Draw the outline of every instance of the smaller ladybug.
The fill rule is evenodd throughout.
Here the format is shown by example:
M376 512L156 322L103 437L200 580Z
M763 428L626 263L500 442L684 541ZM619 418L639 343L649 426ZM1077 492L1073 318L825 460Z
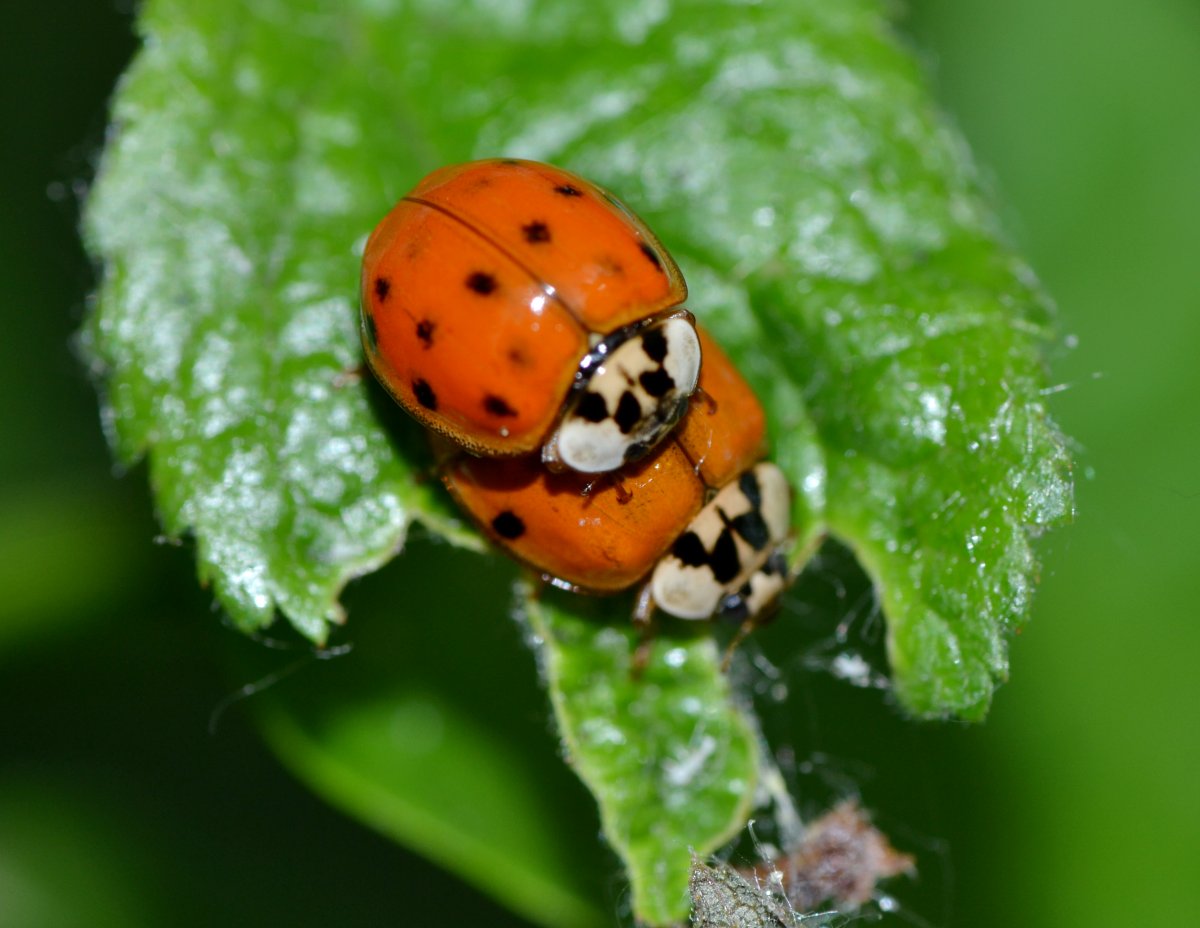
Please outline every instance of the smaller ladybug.
M790 581L783 550L790 533L790 487L777 466L760 460L765 452L765 416L752 390L708 335L699 329L705 360L699 384L708 401L696 397L678 429L645 458L619 471L619 480L590 480L583 474L549 472L536 456L508 459L481 459L455 452L443 460L442 477L449 491L495 543L557 585L597 594L614 593L643 582L634 620L647 623L655 607L683 619L730 618L751 626L771 611Z
M682 419L698 380L702 352L692 315L682 307L688 290L675 262L641 220L609 193L569 172L535 162L493 159L443 168L427 176L379 223L367 242L362 263L361 298L363 344L370 368L393 397L422 424L480 457L515 456L538 452L551 470L605 473L642 458Z

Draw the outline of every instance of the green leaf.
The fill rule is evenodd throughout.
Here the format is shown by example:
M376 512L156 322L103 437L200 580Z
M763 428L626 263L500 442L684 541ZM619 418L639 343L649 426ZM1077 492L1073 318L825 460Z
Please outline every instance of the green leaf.
M919 73L873 0L752 5L693 0L669 6L624 0L598 7L577 2L485 3L149 0L139 21L148 40L117 95L114 129L88 213L88 239L106 274L83 340L106 392L106 420L123 461L146 456L167 530L195 535L202 576L243 629L262 627L278 609L315 641L342 615L337 596L346 580L386 561L414 519L459 542L477 544L427 481L421 436L353 372L361 362L356 330L357 253L375 220L425 172L444 163L500 154L554 161L608 185L648 220L680 261L693 290L689 306L718 336L758 389L769 414L775 458L796 484L796 564L828 534L852 548L875 582L884 610L896 696L915 715L981 718L1007 668L1007 633L1025 620L1036 572L1033 536L1071 515L1070 459L1044 407L1041 352L1050 336L1050 306L1029 269L1002 241L962 141L933 108ZM566 633L590 606L557 606L530 616L563 653L547 655L552 695L568 740L613 718L569 667L597 665L621 700L611 625L578 639ZM686 872L670 866L652 886L639 830L661 810L646 796L623 808L602 764L579 749L578 769L598 792L609 838L632 865L639 917L660 923L686 888ZM735 812L706 792L687 799L695 833L665 841L707 847ZM644 735L651 771L688 749L653 707ZM696 671L697 652L675 680L714 707L728 695L718 674ZM737 768L745 743L732 735L707 762L717 771ZM333 754L354 754L345 741L319 730Z
M308 638L324 641L330 623L344 620L336 597L347 580L379 566L398 549L410 521L416 516L458 540L468 539L438 494L414 475L414 451L401 458L361 382L356 289L356 248L390 198L385 173L419 173L416 153L394 158L397 145L374 147L360 132L364 76L350 67L335 67L366 22L345 33L306 37L302 8L287 29L273 19L271 5L205 4L147 3L139 23L148 40L123 82L112 109L115 127L85 219L89 246L104 263L104 281L82 341L105 390L106 418L117 453L127 463L146 453L164 527L174 535L190 530L196 540L201 575L240 627L250 630L270 624L278 607Z
M632 672L637 642L629 623L627 605L607 600L582 609L579 603L527 597L525 609L541 658L568 760L599 801L605 836L624 863L632 883L633 907L642 923L668 924L685 919L692 852L706 854L730 840L747 821L757 781L757 746L753 727L731 701L727 677L721 672L716 648L711 638L677 639L663 635L656 640L641 674Z

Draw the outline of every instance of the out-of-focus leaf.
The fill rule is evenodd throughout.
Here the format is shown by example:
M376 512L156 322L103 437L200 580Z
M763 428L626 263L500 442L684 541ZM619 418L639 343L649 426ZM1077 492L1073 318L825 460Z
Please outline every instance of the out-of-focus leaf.
M144 567L151 540L139 535L134 521L111 493L105 496L91 488L85 490L64 480L28 482L0 492L0 591L0 652L13 643L51 633L73 623L94 620L104 613L95 607L139 581L138 569Z
M255 699L268 739L281 759L314 790L366 823L458 873L529 920L547 926L608 924L604 887L614 871L614 860L597 845L594 809L562 764L532 659L508 613L512 572L505 565L427 541L414 543L404 559L355 591L355 604L364 619L354 624L350 653L303 670Z
M0 785L0 919L4 924L29 928L81 928L100 925L110 928L141 928L161 923L166 911L160 893L147 891L144 878L147 867L135 842L123 840L118 821L94 797L82 798L61 784L35 783L9 775ZM71 874L71 891L63 891L63 873Z

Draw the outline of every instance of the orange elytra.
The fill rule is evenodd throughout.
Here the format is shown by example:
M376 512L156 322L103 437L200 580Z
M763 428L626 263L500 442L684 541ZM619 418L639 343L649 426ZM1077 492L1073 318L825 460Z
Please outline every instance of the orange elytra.
M676 263L642 221L608 192L567 171L534 162L495 159L442 168L427 176L381 220L367 242L362 263L361 298L364 348L369 365L390 394L422 424L474 454L486 457L538 453L553 470L605 473L641 458L669 433L685 412L699 373L701 351L692 316L682 306L688 291Z

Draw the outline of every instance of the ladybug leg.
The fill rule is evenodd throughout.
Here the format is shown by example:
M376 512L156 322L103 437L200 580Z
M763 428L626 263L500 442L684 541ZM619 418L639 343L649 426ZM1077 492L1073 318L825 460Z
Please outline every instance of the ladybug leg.
M546 589L551 586L550 577L543 573L528 571L524 571L526 580L529 586L529 598L535 601L540 601Z
M723 653L721 664L721 673L728 673L734 653L743 641L752 634L761 623L761 616L753 615L743 621L734 635L727 645Z
M722 672L728 672L734 653L743 641L759 628L771 623L781 612L784 595L794 582L796 574L789 566L783 553L787 545L786 541L752 579L767 579L764 596L770 597L756 603L752 592L749 611L725 649L722 661ZM778 578L773 589L769 582L769 578Z
M617 502L623 505L633 499L633 493L625 485L620 476L613 471L596 477L585 484L580 492L583 497L590 497L598 484L602 481L607 481L615 490Z
M441 482L442 476L445 468L441 461L427 466L413 472L412 476L413 482L417 486L423 486L428 483L433 482Z
M769 624L778 616L780 609L780 602L776 601L770 607L749 616L742 622L724 650L721 666L722 672L728 673L734 653L743 642L759 628Z
M701 387L698 384L693 393L694 397L705 406L706 414L713 415L718 411L719 405L716 399Z
M432 481L443 482L445 476L463 452L451 441L434 433L428 433L428 443L434 459L432 463L422 468L414 474L414 480L419 485Z
M635 680L642 677L648 665L654 640L654 617L656 609L651 590L650 584L646 583L639 592L632 619L635 628L639 634L639 640L632 659L631 666L632 675Z
M364 365L360 364L352 368L343 370L334 376L333 381L333 385L335 389L343 389L347 387L356 385L362 381L365 371Z

